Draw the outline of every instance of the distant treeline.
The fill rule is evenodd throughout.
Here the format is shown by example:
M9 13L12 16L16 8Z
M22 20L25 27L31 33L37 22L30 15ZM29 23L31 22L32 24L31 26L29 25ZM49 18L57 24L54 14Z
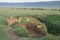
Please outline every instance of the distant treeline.
M60 11L60 9L51 9L51 11Z
M46 10L43 8L13 8L11 9L15 9L20 10L18 9L27 10Z
M10 9L22 10L47 10L44 8L12 8ZM51 11L60 11L60 9L55 8L54 10L52 7Z

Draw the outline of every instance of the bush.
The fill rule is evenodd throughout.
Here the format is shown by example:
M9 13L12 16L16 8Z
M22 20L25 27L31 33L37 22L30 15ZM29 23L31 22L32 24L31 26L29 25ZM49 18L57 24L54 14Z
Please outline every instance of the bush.
M60 24L59 26L60 22L60 16L56 16L52 15L54 16L48 16L45 21L47 27L48 33L54 34L55 35L59 35L60 33Z
M21 37L28 37L30 35L28 33L24 28L19 26L20 27L16 26L18 27L14 28L14 32L17 33L15 34Z
M51 9L51 11L57 11L57 9Z
M59 12L60 10L60 9L58 10Z

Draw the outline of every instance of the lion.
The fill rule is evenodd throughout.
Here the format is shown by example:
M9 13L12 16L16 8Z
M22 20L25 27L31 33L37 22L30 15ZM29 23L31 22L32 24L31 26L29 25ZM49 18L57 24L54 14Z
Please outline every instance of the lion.
M8 25L12 25L16 22L18 22L20 25L21 17L9 17L7 20Z

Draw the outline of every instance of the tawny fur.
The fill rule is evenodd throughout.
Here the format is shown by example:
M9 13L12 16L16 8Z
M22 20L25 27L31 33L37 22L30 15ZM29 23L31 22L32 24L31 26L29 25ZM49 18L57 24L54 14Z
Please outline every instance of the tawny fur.
M8 25L12 25L16 22L18 22L20 25L21 17L11 17L7 19L7 21Z

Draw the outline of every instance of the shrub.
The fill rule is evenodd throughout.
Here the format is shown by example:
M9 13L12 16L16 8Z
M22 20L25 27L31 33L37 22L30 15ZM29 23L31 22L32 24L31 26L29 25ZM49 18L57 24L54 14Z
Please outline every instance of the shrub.
M52 15L54 16L48 16L45 21L47 27L48 33L54 34L55 35L59 35L60 34L59 30L60 32L60 24L59 26L60 22L60 16L56 16Z
M28 37L29 36L27 31L22 27L18 26L20 27L16 26L18 27L14 28L14 32L17 33L15 34L21 37Z
M60 10L60 9L58 10L59 12Z
M51 11L57 11L57 9L51 9Z

